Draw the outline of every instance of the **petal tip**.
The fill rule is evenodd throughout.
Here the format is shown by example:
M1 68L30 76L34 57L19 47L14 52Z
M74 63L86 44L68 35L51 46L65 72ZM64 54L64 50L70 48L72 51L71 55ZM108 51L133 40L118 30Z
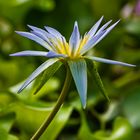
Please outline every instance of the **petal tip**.
M22 32L20 31L15 31L15 33L19 34L20 33Z
M20 35L22 35L26 32L20 31L16 31L14 32Z
M28 27L33 30L33 26L28 24L27 23L27 27Z
M13 54L9 54L9 56L16 56Z
M84 108L82 109L86 109L86 104L85 104L81 106Z
M102 21L104 19L104 15L102 15L100 19Z
M20 94L23 89L21 88L16 92L19 94Z
M76 20L74 23L75 26L78 26L78 22Z
M137 65L130 64L131 67L137 67Z

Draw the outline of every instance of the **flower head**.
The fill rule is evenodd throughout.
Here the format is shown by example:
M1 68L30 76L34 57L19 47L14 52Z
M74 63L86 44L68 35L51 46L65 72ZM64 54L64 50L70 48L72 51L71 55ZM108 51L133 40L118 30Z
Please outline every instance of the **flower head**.
M21 87L18 92L20 92L26 87L40 74L45 70L59 61L64 61L69 64L68 65L72 74L77 89L83 106L84 107L86 106L87 90L87 64L85 59L111 64L115 64L134 67L135 65L130 64L117 61L111 60L106 59L93 56L88 56L84 54L91 49L99 42L116 26L119 21L118 21L110 26L108 25L112 22L111 20L105 24L99 29L100 24L103 19L103 17L101 17L91 29L82 38L79 32L78 24L79 23L75 22L74 27L72 33L68 42L66 40L64 36L59 32L51 27L45 26L45 30L29 25L27 26L32 30L29 32L21 32L17 31L18 34L32 40L36 42L48 50L46 52L42 51L35 51L29 50L15 53L10 55L11 56L43 56L49 58L50 58L37 68L29 77Z

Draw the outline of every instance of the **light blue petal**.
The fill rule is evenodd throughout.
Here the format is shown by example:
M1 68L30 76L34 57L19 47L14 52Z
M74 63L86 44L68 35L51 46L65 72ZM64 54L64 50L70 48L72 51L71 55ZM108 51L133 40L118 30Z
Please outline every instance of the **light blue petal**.
M48 42L50 42L49 39L50 38L51 38L50 34L44 30L36 27L34 26L28 25L29 28L33 30L32 32L31 30L32 33L38 36L44 40Z
M28 26L34 31L31 31L32 33L38 36L46 41L47 44L48 42L49 47L50 45L53 51L57 51L56 48L56 46L61 49L61 46L59 42L60 40L62 43L62 36L64 38L62 35L58 37L56 34L52 34L47 32L43 30L42 32L41 30L43 29L36 28L38 27ZM50 32L51 29L56 31L54 32L58 32L56 30L50 27L46 27Z
M101 32L97 35L90 39L82 48L80 52L81 56L82 55L95 46L98 42L98 41L102 36L105 32L106 31L103 31Z
M62 35L60 35L62 34L55 29L47 26L45 26L45 28L47 31L58 39L61 40Z
M40 28L34 27L36 26L28 25L29 28L33 30L30 32L34 34L47 42L45 43L49 43L47 44L52 47L53 49L54 47L52 43L51 43L49 39L50 37L49 33L44 30Z
M94 61L101 62L109 64L122 65L123 66L136 67L136 65L134 65L122 62L113 60L105 59L106 58L93 57L91 56L87 56L85 57Z
M79 31L78 24L76 21L74 25L73 31L70 38L69 43L72 53L73 53L75 52L75 54L79 46L80 40L80 35Z
M31 83L34 79L46 69L50 66L54 64L54 63L58 61L58 59L54 58L55 59L50 59L45 62L38 67L28 78L25 82L21 87L18 92L19 93Z
M103 15L96 23L90 30L87 34L89 37L90 35L90 39L94 34L95 36L95 34L99 27L103 19Z
M120 20L118 21L105 30L102 31L101 29L101 31L96 33L96 35L87 42L83 47L81 51L81 55L85 53L92 48L104 38L113 28L117 25ZM110 21L111 22L110 20L108 23L108 25Z
M63 54L58 54L52 51L49 51L46 56L47 57L51 58L60 57L64 57L62 58L67 57Z
M96 36L98 34L107 28L107 26L113 21L111 20L109 21L105 24L97 31Z
M33 51L27 50L29 51L23 51L11 54L9 55L12 56L47 56L48 52L40 51Z
M36 42L44 47L49 50L53 50L51 48L44 40L37 36L33 34L28 32L24 32L16 31L16 33L27 38L32 40Z
M47 45L51 47L49 48L53 51L56 51L56 49L54 45L50 40L50 37L49 32L47 36L46 35L44 36L45 35L38 31L31 31L31 33L39 37L44 40L45 40L46 44L49 44ZM48 35L49 38L47 38Z
M41 38L45 40L47 37L48 33L44 30L40 28L30 25L27 25L28 27L34 31L39 33L42 34L43 38Z
M96 44L102 40L118 23L120 20L119 20L112 25L110 27L103 31L104 32L105 31L105 33L99 38L98 41L96 42ZM97 35L100 34L99 32ZM101 31L102 32L102 31Z
M87 92L87 68L86 63L84 59L80 59L82 60L72 61L68 61L68 62L73 78L76 85L76 87L78 91L82 104L83 108L87 107L86 106Z

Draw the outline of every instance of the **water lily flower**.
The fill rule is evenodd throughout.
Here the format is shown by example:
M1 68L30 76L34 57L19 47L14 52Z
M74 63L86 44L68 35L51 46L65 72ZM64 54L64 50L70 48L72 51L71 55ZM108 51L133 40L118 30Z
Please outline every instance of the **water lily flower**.
M82 104L82 105L85 109L86 105L87 91L87 64L86 59L90 60L110 64L115 64L125 66L135 67L135 65L130 64L113 60L86 55L87 52L91 49L105 37L118 23L119 21L116 22L110 26L109 26L112 21L113 20L111 20L105 24L100 28L99 27L103 19L103 17L101 17L91 29L82 37L79 32L78 24L79 23L75 22L74 27L72 33L68 42L66 40L64 36L59 32L55 29L47 26L45 26L45 30L29 25L28 26L31 30L30 32L26 32L16 31L16 33L29 39L34 41L42 46L47 50L45 51L34 51L30 50L18 52L10 55L11 56L42 56L48 58L45 62L38 67L27 79L23 85L21 87L18 92L20 92L25 88L38 76L44 71L59 61L67 63L73 78L81 100Z

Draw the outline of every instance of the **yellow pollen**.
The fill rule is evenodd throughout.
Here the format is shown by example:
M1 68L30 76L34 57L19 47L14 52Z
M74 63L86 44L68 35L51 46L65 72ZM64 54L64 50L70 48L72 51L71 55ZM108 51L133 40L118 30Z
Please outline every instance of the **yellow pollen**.
M58 41L59 47L57 47L58 51L59 51L59 53L61 53L61 54L66 54L66 55L70 56L70 49L69 49L69 46L68 43L66 41L63 41L63 42L59 40L57 40ZM60 48L59 48L60 47Z
M81 40L77 53L78 55L79 53L82 48L86 43L89 38L89 36L85 35L87 36L83 36L85 37Z
M69 57L70 55L70 48L68 43L66 42L65 41L65 45L66 55L67 53Z
M65 51L64 46L60 40L57 40L60 47L59 49L62 54L66 54Z
M80 43L79 50L79 52L86 43L89 38L89 36L85 36L81 41Z

